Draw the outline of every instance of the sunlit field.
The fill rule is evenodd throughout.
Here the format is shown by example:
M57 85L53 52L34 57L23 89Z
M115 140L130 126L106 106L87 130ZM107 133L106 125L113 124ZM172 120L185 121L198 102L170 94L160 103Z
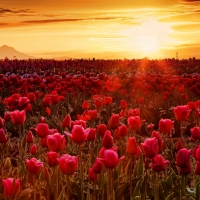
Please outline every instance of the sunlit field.
M41 59L35 60L0 60L0 200L114 200L200 200L200 148L199 144L200 138L200 60L193 58L186 60L171 59L151 60L145 58L138 60L98 60L74 59L57 61ZM149 33L137 39L138 51L155 53L159 48L160 40Z

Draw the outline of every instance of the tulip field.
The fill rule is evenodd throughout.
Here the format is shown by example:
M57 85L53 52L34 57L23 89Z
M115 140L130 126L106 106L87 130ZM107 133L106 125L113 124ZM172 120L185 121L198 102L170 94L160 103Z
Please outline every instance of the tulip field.
M193 59L186 60L177 60L173 59L157 60L142 59L138 60L89 60L81 59L57 61L53 60L0 60L0 191L0 200L130 200L200 200L200 96L200 60Z

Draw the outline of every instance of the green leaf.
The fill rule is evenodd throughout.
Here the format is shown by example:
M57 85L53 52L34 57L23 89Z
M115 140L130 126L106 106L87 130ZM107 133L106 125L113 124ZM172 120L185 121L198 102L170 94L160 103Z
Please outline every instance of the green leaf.
M144 165L143 156L141 153L138 163L137 176L139 176L143 175L144 171Z
M66 109L63 105L62 108L62 118L64 119L66 117L67 113Z
M169 194L165 200L173 200L174 198L174 194L173 191L170 195Z
M129 187L129 183L127 182L119 186L115 192L115 197L116 199L120 199L121 195L122 197L123 195L128 187Z
M196 195L195 200L199 200L200 190L200 182L198 182L196 186Z
M28 200L31 196L32 191L33 193L33 189L28 188L20 192L17 196L17 200Z
M142 179L140 179L137 183L135 188L134 189L132 199L133 200L137 199L141 199L141 195L140 190L142 182Z
M56 200L63 200L67 198L64 198L65 194L65 190L67 183L63 188L60 194L59 195L58 199Z

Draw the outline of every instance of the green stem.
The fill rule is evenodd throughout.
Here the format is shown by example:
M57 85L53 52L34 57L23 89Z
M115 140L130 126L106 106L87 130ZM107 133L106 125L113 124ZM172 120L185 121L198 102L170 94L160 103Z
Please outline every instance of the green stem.
M158 185L159 179L159 173L155 172L153 173L155 173L155 177L154 190L154 200L159 200L159 189Z
M83 165L82 160L81 145L79 145L79 163L80 177L80 183L81 195L81 199L84 200L84 196L83 185L83 170L82 163Z
M68 174L66 178L67 182L67 200L70 200L70 181L69 176Z
M34 200L36 200L36 175L33 175L33 180L34 194Z
M56 167L58 166L54 167L54 176L55 186L54 199L55 200L57 200L58 196L58 167Z
M181 199L184 200L186 199L186 190L187 176L186 175L182 175L181 184Z
M96 200L96 181L94 181L93 184L93 200Z
M132 154L131 156L130 160L131 158L130 163L130 168L129 172L130 186L130 200L132 199L132 195L133 191L132 186L132 176L133 168L132 168L134 160L134 156Z
M104 166L101 173L101 192L102 190L101 195L101 200L104 200Z

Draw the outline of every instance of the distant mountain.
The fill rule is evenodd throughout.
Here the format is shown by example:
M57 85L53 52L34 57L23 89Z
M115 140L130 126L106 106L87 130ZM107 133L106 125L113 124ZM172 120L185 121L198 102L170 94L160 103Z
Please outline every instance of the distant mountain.
M0 59L5 59L7 57L9 59L27 59L32 58L30 59L35 59L35 57L27 55L16 50L12 47L6 46L8 45L4 45L0 47Z

